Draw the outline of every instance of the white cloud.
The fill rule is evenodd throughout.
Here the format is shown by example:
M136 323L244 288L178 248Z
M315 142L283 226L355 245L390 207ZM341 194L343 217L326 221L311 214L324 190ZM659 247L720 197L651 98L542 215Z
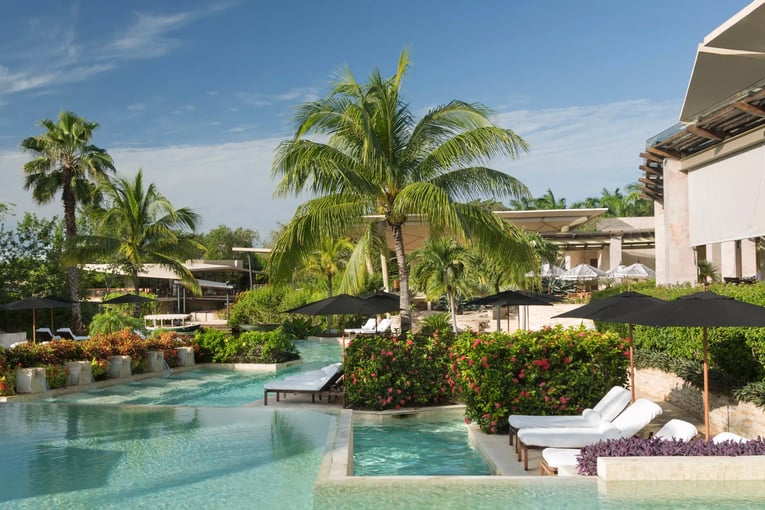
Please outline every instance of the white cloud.
M118 33L114 40L105 46L102 54L107 57L128 58L151 58L161 56L168 53L180 44L178 40L167 37L165 34L188 24L194 17L189 13L178 13L164 16L138 13L134 23Z
M130 111L141 111L145 109L145 103L136 103L128 106L127 109Z
M636 181L639 176L639 153L644 149L646 139L675 123L679 106L674 103L654 103L647 101L629 101L609 104L533 111L527 110L499 113L496 119L500 125L514 130L531 144L531 152L517 159L493 162L493 167L507 172L523 181L537 197L550 187L557 197L565 197L569 203L591 196L598 196L603 187L611 189ZM257 229L264 238L280 223L288 222L302 198L272 199L276 183L270 176L273 153L281 138L267 138L243 142L201 146L178 146L158 148L109 149L121 174L132 177L139 168L143 168L146 181L155 183L176 207L188 206L197 211L203 218L202 230L206 231L220 224ZM19 217L25 210L44 215L61 214L59 201L43 210L32 201L30 193L22 189L23 179L21 169L28 157L16 151L0 154L0 198L0 202L15 202Z

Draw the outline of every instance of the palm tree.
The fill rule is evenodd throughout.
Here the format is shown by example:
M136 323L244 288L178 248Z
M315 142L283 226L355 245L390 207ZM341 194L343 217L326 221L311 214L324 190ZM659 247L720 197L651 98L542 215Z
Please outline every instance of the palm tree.
M34 159L26 163L23 168L25 176L24 185L25 189L31 189L34 199L41 204L50 202L60 191L64 209L65 234L67 239L72 239L77 235L76 212L77 204L90 204L97 200L96 185L108 179L107 171L114 171L113 159L102 149L91 144L93 132L99 125L94 122L90 122L70 112L61 112L58 117L58 123L45 118L40 124L46 131L39 135L24 139L21 143L22 149L35 155ZM68 269L68 280L72 304L72 329L79 333L83 331L80 305L79 278L78 268L74 266Z
M421 248L412 253L413 258L412 279L419 288L424 291L428 299L432 301L445 294L447 298L454 332L457 332L456 317L456 294L470 295L477 286L477 281L469 277L471 256L468 250L450 239L441 238L436 240L428 239Z
M310 254L306 260L303 269L305 273L318 275L326 279L328 293L328 297L333 296L333 280L335 276L345 268L348 258L354 247L353 243L347 238L343 238L333 239L325 236L320 244L319 249ZM332 327L332 315L327 315L327 327L329 331Z
M184 284L196 294L200 294L200 288L192 273L184 266L183 261L195 257L204 252L204 246L191 237L199 219L198 214L187 208L176 208L161 194L153 183L145 187L140 169L133 181L120 177L101 184L100 189L109 206L105 208L97 208L92 211L95 221L95 234L80 236L74 239L74 245L68 255L71 261L80 262L97 257L109 258L125 270L131 279L135 295L139 296L139 272L146 263L155 263L176 273ZM138 317L140 304L136 303L134 315Z
M554 194L549 187L545 194L535 199L534 204L537 209L543 209L547 210L556 209L566 209L566 198L556 199Z
M408 272L404 242L404 225L411 220L426 221L433 236L448 235L460 243L467 240L491 250L521 259L532 255L533 251L519 229L506 227L500 218L479 206L459 202L482 197L518 197L528 195L526 187L510 175L486 167L482 164L498 156L515 157L528 147L513 131L495 126L489 119L490 111L483 106L457 101L433 108L417 123L408 106L400 97L401 81L409 65L408 53L402 52L395 75L386 80L375 70L366 84L358 83L348 69L341 73L330 97L302 105L295 117L297 130L293 139L282 142L277 149L272 171L273 176L281 176L274 195L283 196L309 191L316 197L299 206L293 218L273 247L268 268L273 278L287 278L298 261L317 247L323 238L347 235L359 239L343 280L343 286L350 290L362 285L368 253L383 249L386 228L390 230L399 273L402 331L408 330L411 324ZM367 215L377 215L379 221L362 221ZM307 139L312 135L320 137L320 141Z

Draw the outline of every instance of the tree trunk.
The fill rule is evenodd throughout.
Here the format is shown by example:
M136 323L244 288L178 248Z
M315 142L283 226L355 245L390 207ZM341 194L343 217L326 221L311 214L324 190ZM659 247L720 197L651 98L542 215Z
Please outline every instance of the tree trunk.
M332 276L333 275L329 274L327 275L328 281L328 297L332 297L333 293L332 282ZM331 315L327 315L327 331L331 331L332 327L332 317Z
M456 316L456 306L454 293L453 289L449 288L448 287L447 291L449 303L453 331L455 334L458 332Z
M393 242L398 266L400 291L400 305L401 327L401 334L405 333L411 329L412 322L410 306L411 306L409 294L408 281L408 268L406 262L402 225L398 224L391 225Z
M138 297L140 296L139 277L137 268L131 268L131 275L133 282L135 296ZM140 318L140 304L137 300L134 304L133 315L136 318Z
M76 206L71 187L72 174L71 170L65 169L63 173L63 180L62 199L64 207L65 235L67 240L73 239L77 233L75 208ZM72 305L71 329L77 334L83 334L84 332L80 302L79 279L79 269L76 265L67 269L67 277Z

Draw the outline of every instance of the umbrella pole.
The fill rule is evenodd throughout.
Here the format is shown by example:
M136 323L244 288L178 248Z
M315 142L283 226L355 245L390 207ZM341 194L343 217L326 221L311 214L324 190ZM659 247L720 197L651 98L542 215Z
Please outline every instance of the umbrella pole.
M495 310L496 324L497 332L501 332L501 305L495 305Z
M634 351L633 347L634 341L633 324L629 324L629 337L630 343L629 347L630 369L631 391L632 402L635 402L636 398L635 383L635 376L634 355Z
M33 324L33 329L32 334L33 332L33 343L36 343L36 312L35 308L32 308Z
M710 427L709 404L708 368L708 352L707 331L707 327L703 327L703 346L704 352L703 369L704 391L704 408L705 430L705 435L707 441L710 437Z

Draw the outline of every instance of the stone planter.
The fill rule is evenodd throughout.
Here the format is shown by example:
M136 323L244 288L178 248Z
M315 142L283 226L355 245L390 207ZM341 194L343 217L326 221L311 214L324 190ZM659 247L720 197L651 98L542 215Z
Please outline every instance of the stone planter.
M16 378L16 393L42 393L48 389L46 378L45 368L37 367L35 368L21 368L17 369Z
M765 456L742 456L738 457L720 456L687 456L683 457L598 457L598 477L605 482L648 481L740 481L761 480L765 479Z
M92 369L90 361L72 361L65 364L69 371L69 374L66 385L69 386L80 386L87 385L93 382Z
M178 347L176 350L177 354L177 358L179 362L179 366L191 366L195 365L194 353L192 347Z
M107 372L107 378L125 378L130 377L132 373L131 368L131 356L121 356L111 356L110 363Z
M164 371L165 367L164 355L163 351L148 351L146 356L147 368L148 372L159 372Z

